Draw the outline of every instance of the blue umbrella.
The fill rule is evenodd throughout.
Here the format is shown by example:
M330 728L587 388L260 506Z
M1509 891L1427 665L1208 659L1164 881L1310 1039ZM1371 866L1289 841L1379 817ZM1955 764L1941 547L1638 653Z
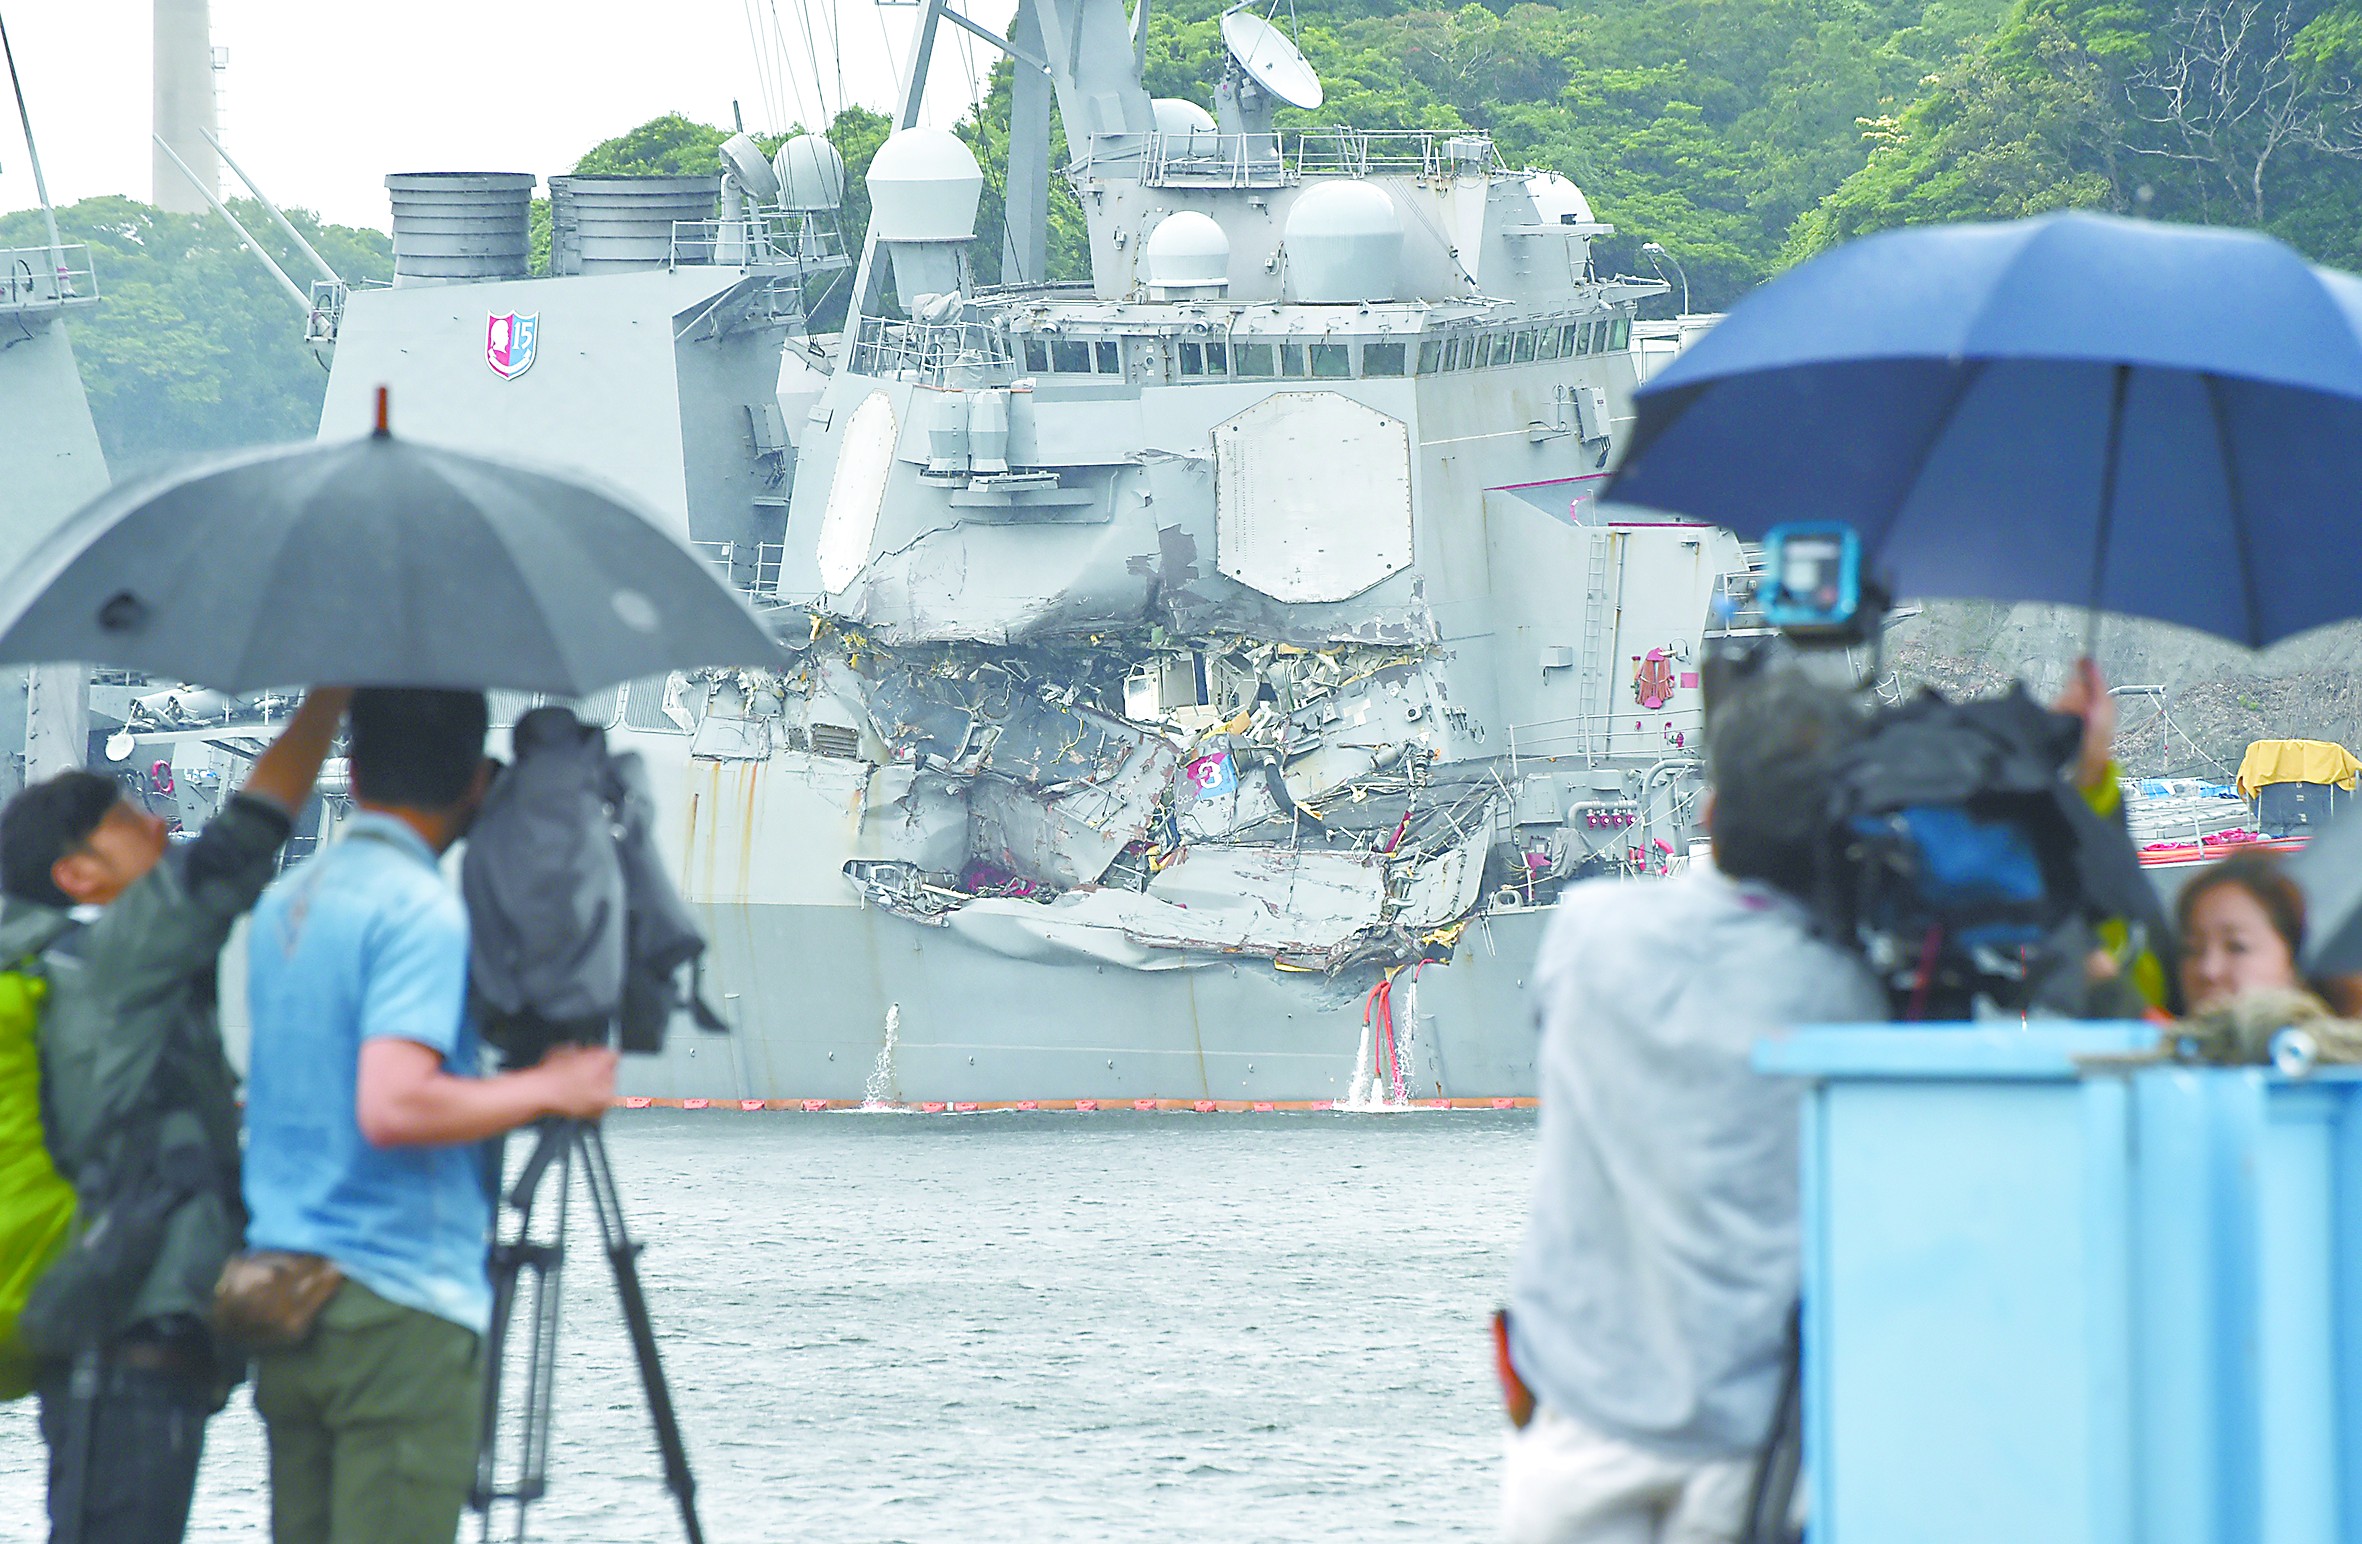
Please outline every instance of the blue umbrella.
M1861 534L1872 565L1899 594L2063 602L2158 618L2257 647L2362 611L2362 278L2312 266L2283 244L2258 234L2067 213L2013 223L1928 227L1885 233L1838 248L1762 287L1638 394L1639 423L1605 498L1711 520L1752 539L1783 520L1844 520Z

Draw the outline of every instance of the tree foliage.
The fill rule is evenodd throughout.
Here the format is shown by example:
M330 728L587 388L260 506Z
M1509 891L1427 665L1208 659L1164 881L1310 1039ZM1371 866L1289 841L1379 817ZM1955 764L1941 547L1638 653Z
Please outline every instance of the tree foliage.
M1639 244L1660 241L1687 271L1698 307L1724 306L1777 268L1790 227L1866 159L1858 120L1897 110L1922 79L1993 26L2006 0L1620 0L1616 5L1466 4L1451 10L1388 5L1385 0L1298 0L1299 39L1324 81L1327 99L1317 111L1283 113L1282 123L1304 128L1344 122L1365 128L1489 130L1507 161L1565 172L1620 233L1596 248L1604 266L1646 272ZM1217 0L1174 0L1151 13L1149 88L1207 103L1221 64Z
M2362 258L2362 7L2350 0L2017 0L1994 32L1930 78L1924 91L1902 112L1867 121L1868 160L1796 227L1789 254L1795 257L1868 230L1921 221L2007 217L2061 207L2086 207L2196 221L2256 225L2274 231L2320 260L2352 266Z
M592 147L573 168L575 175L687 175L719 173L719 149L731 132L672 113ZM845 162L844 202L837 215L841 235L856 257L869 214L866 175L872 158L887 136L892 122L887 116L856 105L841 110L824 131ZM849 273L813 280L806 301L814 331L840 325L850 286ZM536 272L548 271L547 213L537 200ZM784 134L755 136L759 146L769 156L801 127Z
M242 444L307 438L317 433L326 372L303 342L304 312L218 216L170 214L122 197L90 198L56 211L62 240L89 246L102 303L74 315L68 325L102 444L116 476L165 459ZM324 224L304 210L289 210L289 218L348 283L391 277L390 240L376 231ZM300 285L315 275L259 205L234 200L232 207L263 248ZM47 240L38 210L0 215L0 248L35 247Z

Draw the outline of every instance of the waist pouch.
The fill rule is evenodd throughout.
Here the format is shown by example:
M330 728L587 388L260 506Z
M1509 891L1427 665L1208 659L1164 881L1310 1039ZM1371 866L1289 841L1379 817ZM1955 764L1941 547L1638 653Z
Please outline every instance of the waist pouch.
M215 1288L211 1319L216 1333L233 1344L255 1353L295 1349L309 1339L321 1312L345 1280L340 1268L323 1256L285 1251L259 1250L236 1254L227 1262Z

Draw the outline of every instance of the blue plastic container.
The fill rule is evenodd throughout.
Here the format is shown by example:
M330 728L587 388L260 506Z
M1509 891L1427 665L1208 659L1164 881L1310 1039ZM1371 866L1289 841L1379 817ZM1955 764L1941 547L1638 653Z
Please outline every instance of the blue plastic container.
M1761 1070L1812 1079L1803 1128L1806 1445L1814 1544L2091 1543L2321 1544L2362 1537L2362 1205L2362 1074L2326 1069L2300 1082L2268 1070L2106 1065L2155 1041L2145 1025L1862 1027L1805 1029L1759 1048Z

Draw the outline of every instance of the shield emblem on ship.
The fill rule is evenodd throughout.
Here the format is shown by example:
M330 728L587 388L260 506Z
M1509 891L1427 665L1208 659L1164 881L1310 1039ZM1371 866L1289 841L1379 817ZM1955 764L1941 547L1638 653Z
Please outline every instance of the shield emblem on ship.
M1238 791L1238 781L1228 751L1217 750L1189 762L1184 771L1201 799Z
M521 314L513 312L502 314L496 313L488 316L485 343L486 360L491 369L504 379L514 379L530 368L537 354L538 314Z

